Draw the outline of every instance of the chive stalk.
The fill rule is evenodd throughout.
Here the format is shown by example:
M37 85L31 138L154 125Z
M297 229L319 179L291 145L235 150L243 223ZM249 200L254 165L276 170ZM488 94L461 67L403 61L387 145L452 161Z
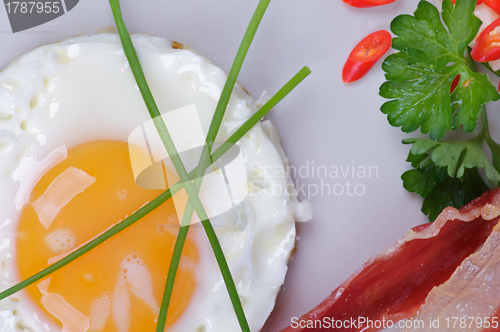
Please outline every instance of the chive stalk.
M147 82L127 29L123 21L119 0L109 0L121 41L132 72L147 108L164 146L170 158L179 177L183 183L184 188L190 199L193 202L195 210L201 220L208 220L206 212L190 179L187 171L179 155L172 138L162 118Z
M205 228L207 236L211 245L217 260L227 288L241 327L243 332L250 332L249 326L243 311L241 303L225 257L215 232L209 227L210 221L195 187L191 180L176 148L172 138L159 111L144 74L130 36L123 20L119 0L109 0L119 35L132 72L136 81L149 113L178 175L193 207Z
M246 332L250 331L229 267L217 236L212 226L198 194L203 178L196 178L195 184L191 182L186 169L178 153L172 138L162 118L148 85L134 47L122 16L119 0L109 0L123 47L139 89L164 146L183 184L189 199L186 209L188 217L190 211L194 208L203 225L219 266L242 331ZM246 52L245 50L240 56L240 61L235 61L233 68L232 81L225 85L224 92L217 106L225 106L218 109L223 111L215 113L210 130L209 135L214 137L208 137L200 164L210 155L209 145L214 141L224 114L224 110L230 97L237 76ZM258 25L270 0L262 0L259 5L265 4L264 10L258 11L254 17ZM250 37L242 45L242 49L247 49L254 36ZM180 256L182 252L182 248L174 253ZM181 229L185 224L183 219ZM200 173L204 172L200 167Z
M34 275L7 289L0 293L0 300L12 295L21 290L42 279L73 261L127 228L154 210L169 199L183 188L179 181L153 200L145 205L136 212L111 228L93 240L46 268ZM237 142L264 116L282 99L302 81L310 72L309 68L305 67L293 77L286 85L265 104L216 150L209 158L215 162L219 159ZM188 174L194 178L198 168L195 168Z
M81 256L133 224L165 202L184 187L179 181L152 201L141 208L135 213L110 229L95 239L40 272L0 293L0 300L9 296L42 279ZM199 166L187 174L187 179L198 179L197 175L216 161L223 155L237 142L264 116L282 99L302 81L310 72L309 68L304 67L276 94L260 109L249 119L225 142L212 154L205 154L209 156L206 160L211 160L202 167ZM162 120L158 125L160 132L165 132L166 128L163 122L162 126ZM154 110L157 109L155 104L149 114L155 114ZM210 144L207 144L207 151L210 152ZM209 136L207 136L207 143L214 142L208 140ZM125 28L122 32L128 34ZM211 235L216 237L214 231ZM131 43L130 36L127 37ZM223 114L220 118L222 122ZM132 49L135 55L135 50Z
M170 300L174 285L176 272L179 264L183 246L185 242L190 218L184 226L179 231L175 245L169 269L158 320L157 332L162 331L161 327L165 325ZM248 120L263 118L275 105L285 97L303 80L311 73L309 67L304 67L291 79L264 105ZM245 123L230 137L210 156L211 164L217 160L244 136L250 130L245 127ZM184 216L187 215L187 207ZM193 171L197 171L196 167ZM189 212L192 214L192 210ZM183 223L187 221L183 220Z
M202 184L205 169L213 162L209 159L212 147L220 128L230 97L248 50L254 38L259 25L268 6L271 0L260 0L258 5L246 30L237 52L224 86L212 119L206 139L206 143L203 149L198 166L198 171L194 184L196 192L198 193ZM162 332L165 326L171 297L175 282L177 272L194 210L194 206L191 200L189 199L185 208L184 213L173 251L159 313L156 332ZM218 243L213 248L215 256L220 267L226 287L228 291L234 310L242 331L251 332L246 320L244 311L226 260L221 258L225 257L212 224L209 221L203 220L201 222L208 237L213 239Z

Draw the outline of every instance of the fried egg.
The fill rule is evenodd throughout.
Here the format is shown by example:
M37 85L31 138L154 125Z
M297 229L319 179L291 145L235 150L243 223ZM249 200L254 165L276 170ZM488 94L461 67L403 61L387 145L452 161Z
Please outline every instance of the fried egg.
M128 143L131 133L150 119L117 35L111 32L77 37L37 48L21 56L0 73L0 282L3 290L32 275L96 237L158 196L164 190L139 187L133 173L131 155L139 157L138 163L150 163L148 152ZM179 208L171 199L126 230L43 280L0 302L0 331L154 331L175 238L179 227ZM221 243L252 331L259 331L273 308L276 295L284 280L288 261L295 244L295 221L310 220L312 211L308 202L299 203L287 169L288 160L280 144L276 131L268 120L257 124L238 144L247 182L238 184L247 192L246 198L232 209L217 216L216 233ZM162 114L194 105L205 136L227 76L222 70L183 45L148 35L132 35L133 40L151 90ZM212 249L200 224L192 224L182 258L167 321L167 330L174 332L237 331L239 327ZM217 138L222 143L260 107L240 85L236 84ZM217 210L216 202L204 202L208 210ZM188 141L192 137L186 134L182 140ZM218 189L208 186L208 192Z

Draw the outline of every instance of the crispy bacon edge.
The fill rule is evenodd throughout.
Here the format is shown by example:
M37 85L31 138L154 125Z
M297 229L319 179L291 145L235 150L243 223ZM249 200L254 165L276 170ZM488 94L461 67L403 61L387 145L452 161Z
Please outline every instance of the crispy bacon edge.
M281 332L295 332L306 331L310 332L335 331L355 332L360 331L377 331L399 320L413 316L423 303L430 290L446 281L465 258L475 252L485 241L498 221L500 213L500 187L485 193L480 197L458 210L450 207L444 209L434 223L429 223L414 227L405 233L404 237L397 241L391 246L381 251L360 267L342 284L317 306L288 327Z

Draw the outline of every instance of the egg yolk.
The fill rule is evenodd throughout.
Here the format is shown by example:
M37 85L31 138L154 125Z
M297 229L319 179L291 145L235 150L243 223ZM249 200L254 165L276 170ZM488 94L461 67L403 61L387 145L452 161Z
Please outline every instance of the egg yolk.
M67 331L154 331L179 223L173 203L169 200L130 227L54 273L44 280L29 287L25 290L40 309ZM133 178L128 144L114 141L102 141L84 144L69 151L67 159L61 162L45 173L31 192L30 203L24 207L19 224L17 244L17 262L20 278L25 279L45 268L65 255L91 240L159 195L163 190L142 189ZM199 259L198 251L193 239L188 237L183 252L169 309L167 326L173 324L187 307L196 287L194 270Z

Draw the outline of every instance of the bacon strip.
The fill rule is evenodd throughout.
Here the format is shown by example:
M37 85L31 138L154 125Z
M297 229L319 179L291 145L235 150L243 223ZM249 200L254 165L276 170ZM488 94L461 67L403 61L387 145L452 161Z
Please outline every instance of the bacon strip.
M424 305L419 308L417 314L401 332L425 332L435 331L458 332L478 332L486 328L493 330L498 329L500 324L498 318L492 318L494 311L500 304L500 275L498 271L500 264L500 223L494 227L492 232L484 244L473 254L466 258L447 281L441 285L432 289L426 298ZM418 325L418 329L414 329L415 325Z
M318 306L302 316L300 320L281 331L292 332L307 331L311 332L332 331L376 331L387 326L380 326L381 322L390 320L393 322L413 316L425 300L432 288L445 282L466 257L474 253L485 241L498 221L500 213L500 189L495 189L484 194L459 210L450 207L443 210L434 223L417 226L406 232L404 237L388 248L380 252L356 270L357 271ZM360 319L372 320L371 325L359 324ZM345 322L342 326L328 325L340 322Z

